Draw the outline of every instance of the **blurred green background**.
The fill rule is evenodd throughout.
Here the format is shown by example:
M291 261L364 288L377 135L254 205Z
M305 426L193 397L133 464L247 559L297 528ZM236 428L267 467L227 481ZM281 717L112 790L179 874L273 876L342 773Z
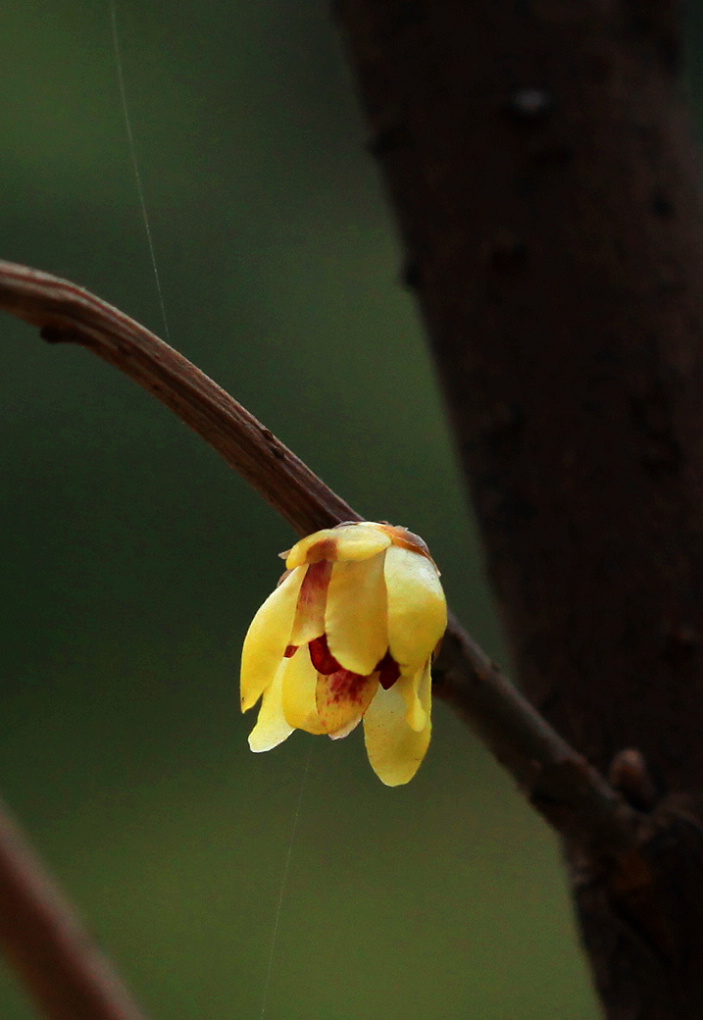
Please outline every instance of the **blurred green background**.
M266 1016L270 1020L543 1020L592 1020L598 1013L574 932L556 843L463 726L440 703L429 758L409 787L389 791L372 775L358 731L340 744L298 733L270 755L253 756L245 741L255 717L238 715L238 656L248 621L281 572L276 554L296 537L201 440L131 382L83 350L43 345L33 330L3 316L0 385L1 784L4 794L154 1020L234 1020L260 1017L279 892L308 751L312 749L275 946ZM435 381L411 300L398 283L401 255L372 161L333 23L324 2L117 2L125 87L172 342L253 411L365 516L408 525L425 536L442 568L450 602L493 655L505 660ZM107 1L5 0L1 17L0 256L52 271L86 286L162 334L164 329L125 129ZM0 1008L4 1020L28 1020L36 1014L8 972L1 971Z

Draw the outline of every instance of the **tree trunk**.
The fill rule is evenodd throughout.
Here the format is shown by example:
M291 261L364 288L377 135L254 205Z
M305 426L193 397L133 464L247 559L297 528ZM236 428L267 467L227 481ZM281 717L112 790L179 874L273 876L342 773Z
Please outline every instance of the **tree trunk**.
M608 1018L654 1020L703 1017L703 837L700 820L703 771L703 350L703 233L697 168L676 77L677 41L674 0L338 0L336 7L370 127L370 148L379 160L407 249L405 280L417 293L447 400L520 683L530 698L565 737L605 772L622 749L638 748L649 773L621 755L612 774L643 811L643 857L611 868L568 852L583 936Z

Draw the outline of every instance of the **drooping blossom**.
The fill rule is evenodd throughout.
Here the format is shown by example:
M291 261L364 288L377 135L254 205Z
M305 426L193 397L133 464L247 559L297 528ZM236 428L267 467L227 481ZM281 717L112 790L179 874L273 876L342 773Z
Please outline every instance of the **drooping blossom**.
M446 603L437 569L423 540L405 529L382 523L360 522L319 531L298 542L285 556L287 572L253 619L244 642L241 673L241 709L246 712L263 696L258 720L248 740L253 751L266 751L280 744L295 728L337 739L347 736L363 718L366 748L372 768L387 786L407 783L416 772L429 746L431 727L431 661L447 623Z

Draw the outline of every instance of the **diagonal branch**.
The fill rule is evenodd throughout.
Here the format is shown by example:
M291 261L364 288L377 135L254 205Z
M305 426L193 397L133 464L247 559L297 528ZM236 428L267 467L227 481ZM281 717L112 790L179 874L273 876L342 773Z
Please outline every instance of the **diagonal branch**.
M0 308L40 328L42 337L49 342L75 342L87 348L134 379L195 430L301 534L307 534L341 520L359 520L359 516L246 409L184 357L133 319L80 287L40 271L0 261Z
M78 286L40 271L0 261L0 308L40 328L41 336L50 343L75 342L123 371L165 404L218 451L301 535L360 517L247 410L185 358L128 316ZM587 856L618 866L636 853L641 818L589 763L560 737L452 618L434 669L434 690L471 726L549 823ZM0 935L10 959L48 1015L59 1020L139 1020L139 1015L96 950L84 944L70 905L58 896L28 846L24 844L11 824L3 824L0 815ZM86 1005L65 1010L66 1003L75 1002L76 987Z
M0 308L40 328L41 336L50 343L75 342L123 371L165 404L218 451L301 535L360 517L247 410L185 358L128 316L78 286L40 271L0 261ZM587 856L618 866L636 851L641 818L587 761L564 741L508 681L452 617L434 671L435 691L472 727L549 823ZM100 953L88 941L75 920L72 906L60 897L12 823L0 816L0 941L32 994L55 1020L140 1020L139 1014Z
M76 342L123 371L165 404L215 448L301 535L345 521L362 519L248 411L184 357L128 316L78 286L37 270L0 261L0 308L40 328L42 337L49 342ZM593 856L615 858L632 846L635 838L635 816L617 792L574 750L551 727L508 681L453 618L435 667L435 692L467 721L554 828Z

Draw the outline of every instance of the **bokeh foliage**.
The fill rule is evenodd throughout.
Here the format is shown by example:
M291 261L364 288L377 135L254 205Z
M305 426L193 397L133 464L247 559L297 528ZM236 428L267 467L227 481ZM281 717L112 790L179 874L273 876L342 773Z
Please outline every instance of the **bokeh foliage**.
M254 718L238 716L238 652L249 619L279 575L277 552L293 543L293 534L202 441L126 379L81 349L46 347L29 328L3 317L0 385L1 785L6 797L155 1020L215 1020L259 1016L278 896L308 750L312 750L276 944L267 1016L271 1020L531 1020L548 1016L587 1020L597 1013L574 933L555 842L462 725L438 705L433 747L416 781L394 792L381 787L364 758L360 732L340 744L297 734L277 752L254 757L245 742ZM399 283L401 256L326 4L277 0L233 4L118 1L123 74L172 342L253 411L365 516L409 525L426 537L442 569L450 600L477 638L500 658L503 652L438 393L412 302ZM85 285L161 333L164 329L125 132L107 3L78 0L6 0L0 37L3 88L0 256L38 266ZM0 1007L4 1020L27 1020L35 1014L7 972L0 975Z

